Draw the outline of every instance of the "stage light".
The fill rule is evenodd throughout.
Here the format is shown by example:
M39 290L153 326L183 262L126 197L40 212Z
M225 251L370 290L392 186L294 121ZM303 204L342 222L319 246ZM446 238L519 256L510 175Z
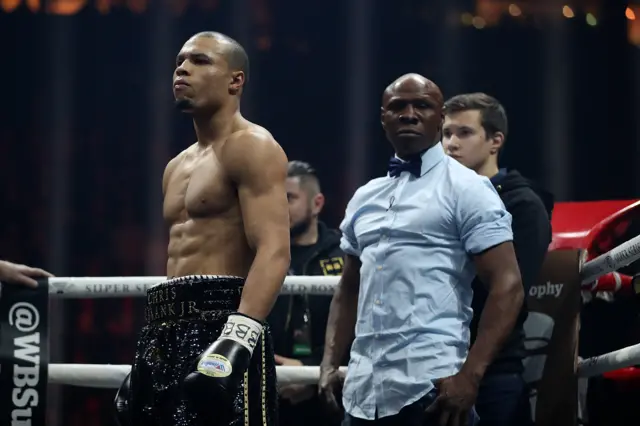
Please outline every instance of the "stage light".
M522 12L520 8L515 4L510 4L508 10L510 14L511 15L515 17L521 16L522 14Z
M476 29L481 29L485 27L486 26L486 22L482 17L476 16L475 16L472 21L473 25Z
M463 13L461 16L461 21L463 25L468 26L472 25L473 21L473 15L469 13Z
M564 17L568 18L572 18L576 16L575 15L571 7L570 7L566 5L563 8L562 12Z

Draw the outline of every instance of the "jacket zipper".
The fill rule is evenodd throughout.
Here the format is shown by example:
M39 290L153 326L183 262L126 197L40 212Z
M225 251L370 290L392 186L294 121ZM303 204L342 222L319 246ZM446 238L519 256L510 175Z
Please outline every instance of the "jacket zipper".
M292 313L293 303L295 295L289 295L289 303L287 317L285 325L285 331L288 335ZM309 265L322 251L322 249L317 249L308 259L302 266L302 275L306 277L307 270ZM306 311L309 315L308 316L308 325L310 331L311 329L311 319L309 303L308 294L303 294Z

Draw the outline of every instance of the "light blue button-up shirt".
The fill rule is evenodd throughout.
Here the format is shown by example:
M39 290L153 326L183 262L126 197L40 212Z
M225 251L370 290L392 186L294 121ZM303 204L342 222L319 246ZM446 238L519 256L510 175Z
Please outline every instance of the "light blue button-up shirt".
M359 257L362 263L355 334L342 400L346 411L356 418L371 419L397 414L402 408L416 401L433 389L433 380L455 374L459 371L468 353L472 294L471 283L476 271L470 256L512 239L511 219L490 181L445 155L441 144L437 144L422 155L421 177L417 178L404 171L397 179L388 176L372 180L357 190L347 207L345 217L340 227L342 232L341 247L345 253Z

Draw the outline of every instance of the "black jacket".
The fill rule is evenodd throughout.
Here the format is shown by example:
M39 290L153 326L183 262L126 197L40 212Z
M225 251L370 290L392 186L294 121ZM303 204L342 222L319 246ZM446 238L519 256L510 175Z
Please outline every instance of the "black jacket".
M332 296L286 295L278 298L268 318L268 322L272 331L275 353L282 356L301 360L306 365L319 365L323 356L325 333ZM327 275L341 275L344 262L344 253L339 249L340 239L340 233L327 227L319 221L318 228L319 233L317 243L309 247L304 247L303 258L298 258L296 247L292 247L291 267L289 275L304 275L308 276ZM301 357L293 355L293 331L301 325L296 323L301 319L300 310L308 310L312 353L308 356Z
M506 171L502 168L500 173L491 179L507 210L512 216L512 227L514 238L513 242L525 292L525 301L513 331L505 343L501 351L485 374L508 373L520 373L523 369L522 360L525 354L524 349L524 333L523 326L527 316L526 298L531 287L536 285L542 265L550 243L552 235L550 219L553 207L553 197L530 181L526 179L516 170ZM485 286L476 278L473 283L474 296L472 304L474 312L474 316L471 325L471 342L475 340L480 316L488 295Z

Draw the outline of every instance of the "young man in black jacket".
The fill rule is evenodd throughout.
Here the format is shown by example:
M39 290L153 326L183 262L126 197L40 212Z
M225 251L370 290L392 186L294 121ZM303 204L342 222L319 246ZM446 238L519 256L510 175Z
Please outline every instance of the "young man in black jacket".
M286 186L289 203L291 243L291 259L289 275L341 275L343 264L343 254L339 247L340 243L340 233L336 230L330 229L317 219L325 201L314 169L307 163L299 161L290 161ZM319 365L323 356L325 334L331 300L331 296L292 295L279 297L268 319L273 335L277 364L286 366ZM331 421L327 418L317 398L317 386L292 384L280 386L280 426L299 425L309 426L320 425L331 426Z
M516 253L526 296L536 283L551 239L551 227L550 220L553 204L551 195L541 190L515 170L509 170L498 167L498 155L507 137L508 124L504 107L494 98L482 93L457 95L445 102L445 119L443 127L443 144L447 153L461 163L490 179L512 217L513 242ZM532 424L528 398L528 391L522 378L524 351L524 334L523 325L527 316L526 300L516 326L497 357L487 371L481 384L476 405L481 426L524 426ZM480 315L487 297L484 287L476 278L473 284L474 294L473 303L474 315L471 325L471 342L474 341Z

